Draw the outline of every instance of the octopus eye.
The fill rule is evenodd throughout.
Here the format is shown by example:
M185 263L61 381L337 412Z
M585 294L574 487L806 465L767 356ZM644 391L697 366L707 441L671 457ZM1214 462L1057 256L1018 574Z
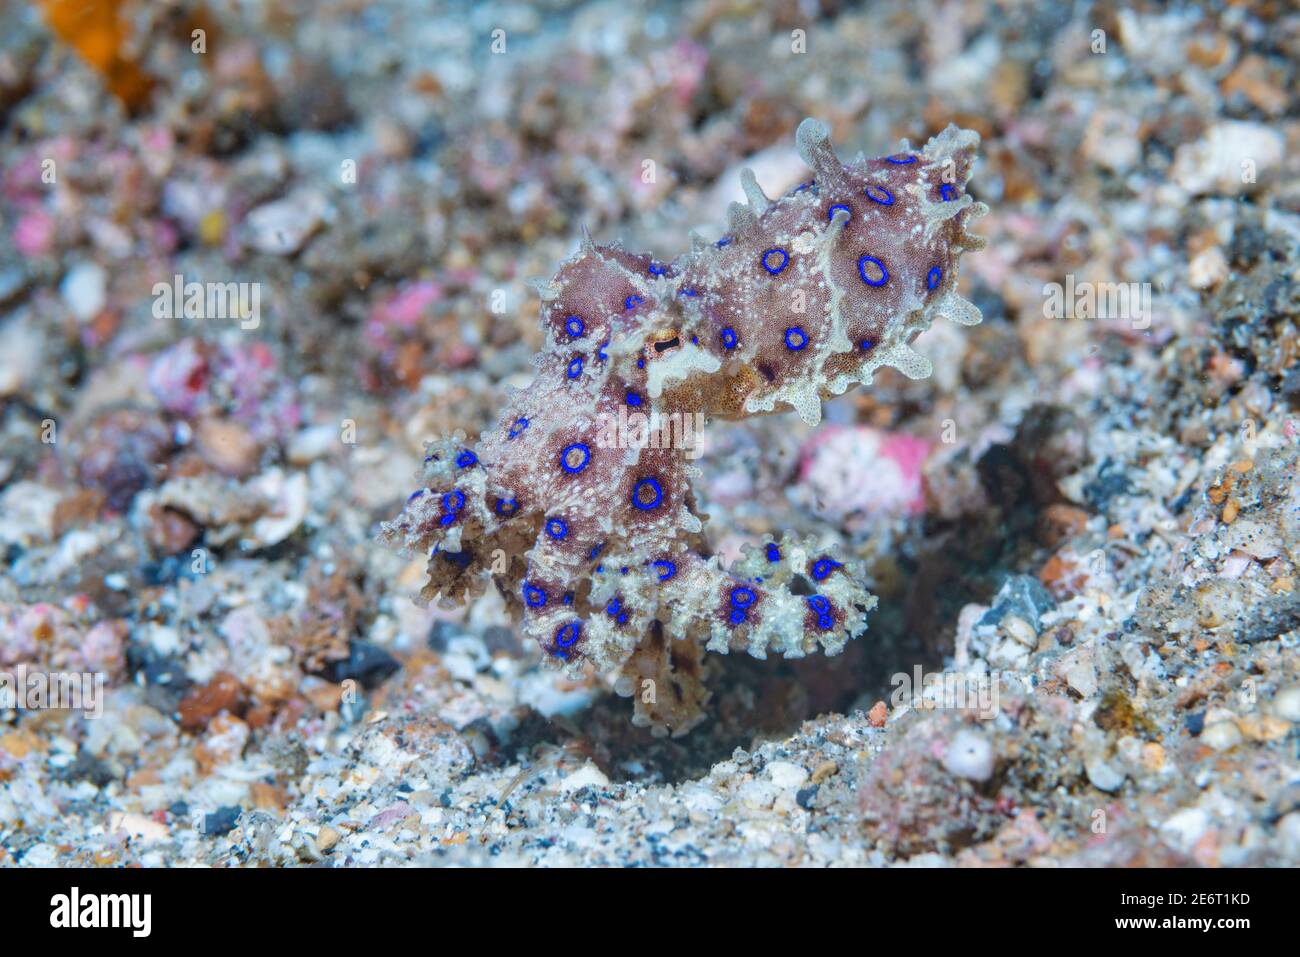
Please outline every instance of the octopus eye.
M656 355L664 353L681 345L680 337L676 333L672 333L669 338L659 340L652 343L653 350Z

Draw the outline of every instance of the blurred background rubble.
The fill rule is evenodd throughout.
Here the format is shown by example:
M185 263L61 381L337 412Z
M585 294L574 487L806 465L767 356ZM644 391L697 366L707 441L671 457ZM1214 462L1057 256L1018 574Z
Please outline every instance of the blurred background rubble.
M0 710L0 865L519 863L558 864L1300 864L1300 284L1300 12L1277 0L1220 4L691 0L675 3L370 0L45 0L0 11L0 668L105 674L104 713ZM716 679L712 719L682 740L651 739L601 680L564 681L519 641L495 595L453 612L414 606L422 570L373 544L376 525L400 506L426 440L491 424L507 386L526 384L541 336L527 277L551 274L583 228L669 259L687 248L689 229L716 230L748 164L770 194L802 178L792 132L805 115L825 121L843 152L885 152L958 122L985 140L971 191L993 209L976 227L990 247L964 259L963 288L986 317L975 329L935 328L917 342L937 371L922 382L883 372L872 387L831 402L817 431L788 415L710 429L700 489L719 551L779 528L815 535L866 560L881 601L870 630L834 660L729 662ZM994 681L992 711L926 707L894 693L915 668ZM1052 283L1068 291L1136 283L1148 309L1051 315ZM249 285L219 316L185 310L187 282Z

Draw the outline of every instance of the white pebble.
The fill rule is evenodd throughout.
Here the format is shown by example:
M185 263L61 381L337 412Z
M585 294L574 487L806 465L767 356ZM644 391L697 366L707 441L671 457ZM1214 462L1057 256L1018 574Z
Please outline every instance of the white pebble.
M65 303L80 322L88 321L101 311L105 303L106 273L102 267L92 262L82 262L73 266L64 277L60 287L60 293Z
M1201 740L1215 750L1228 750L1242 741L1242 735L1235 721L1221 721L1206 727L1202 733Z
M1085 770L1090 782L1099 790L1110 793L1118 790L1125 780L1125 775L1123 771L1117 769L1100 757L1090 758L1085 758Z
M978 781L988 780L992 776L994 765L994 756L992 746L984 736L975 732L963 729L954 736L944 754L943 765L948 772L956 776Z
M1278 843L1282 852L1288 859L1293 860L1300 857L1300 811L1292 811L1279 820L1277 826Z
M1273 710L1276 715L1292 723L1300 723L1300 686L1292 686L1279 692L1274 699Z
M777 761L769 763L767 770L774 784L782 789L790 789L800 787L808 778L808 772L802 767L790 762Z
M599 788L608 787L609 779L592 763L588 762L581 768L566 777L559 782L559 788L562 793L570 793L588 786Z
M1285 140L1281 133L1267 125L1235 121L1224 121L1211 127L1200 141L1178 146L1170 176L1179 186L1193 194L1219 193L1230 196L1245 192L1249 185L1281 167L1285 149Z
M1161 825L1161 829L1177 847L1185 851L1192 848L1210 825L1210 818L1206 811L1198 807L1190 807L1179 811L1172 815Z
M316 231L329 214L328 204L323 195L310 191L301 191L288 197L265 204L250 211L244 223L246 244L259 252L274 255L290 255L296 253Z

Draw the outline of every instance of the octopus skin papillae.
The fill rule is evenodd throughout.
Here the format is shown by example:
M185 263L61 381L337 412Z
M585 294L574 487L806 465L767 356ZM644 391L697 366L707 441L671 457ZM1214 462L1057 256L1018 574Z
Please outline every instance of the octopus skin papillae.
M929 376L932 364L909 345L938 315L967 326L982 320L976 307L956 293L958 257L984 243L966 227L988 209L965 192L980 137L951 125L919 149L841 164L821 124L808 118L797 129L796 144L813 177L776 200L766 198L749 169L740 176L748 202L730 205L727 234L712 243L693 236L692 250L671 263L587 239L541 290L546 348L536 356L534 382L511 395L497 425L472 446L459 435L428 444L419 487L382 533L388 544L429 560L422 600L454 604L479 595L492 578L526 634L540 645L549 661L577 673L589 664L635 702L633 721L661 734L683 735L703 718L709 695L702 682L705 651L744 650L756 657L836 653L864 627L875 602L855 561L787 534L754 544L729 568L709 552L691 484L691 449L602 441L620 410L732 420L793 408L809 425L820 421L822 400L871 382L876 369L887 365L914 379Z

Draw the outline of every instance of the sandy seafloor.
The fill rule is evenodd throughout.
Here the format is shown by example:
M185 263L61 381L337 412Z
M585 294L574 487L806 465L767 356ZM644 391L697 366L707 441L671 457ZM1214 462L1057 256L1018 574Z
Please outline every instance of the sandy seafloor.
M1129 4L743 2L446 4L393 0L121 3L114 81L134 110L24 3L0 12L0 550L0 670L93 671L107 676L101 718L56 709L0 712L0 866L739 865L1252 865L1300 863L1300 284L1299 15L1291 3ZM493 424L507 385L526 385L541 336L528 277L549 275L581 230L671 259L694 227L715 234L747 164L773 196L803 178L792 132L805 115L825 121L842 155L889 153L957 121L985 138L972 190L992 211L974 226L990 245L962 260L962 291L984 311L980 327L936 326L917 342L937 371L922 382L892 374L829 404L816 431L791 414L711 426L698 489L714 547L728 554L767 531L798 530L865 560L881 606L842 656L790 662L711 656L709 719L684 738L656 738L628 723L632 707L597 677L567 681L522 642L496 594L451 611L417 607L422 570L374 541L411 488L424 441ZM158 317L151 289L174 277L260 283L260 323ZM891 676L916 669L997 677L997 702L985 712L892 700ZM1137 283L1151 295L1145 316L1046 317L1044 284Z

